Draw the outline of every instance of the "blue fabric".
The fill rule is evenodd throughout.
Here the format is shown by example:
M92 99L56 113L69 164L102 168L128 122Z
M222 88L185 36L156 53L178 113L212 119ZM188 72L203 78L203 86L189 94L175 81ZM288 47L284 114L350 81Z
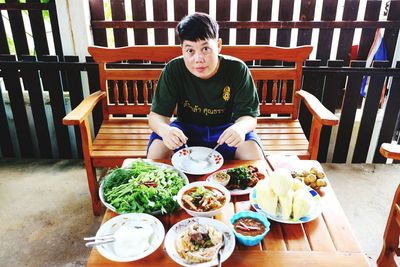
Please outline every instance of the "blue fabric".
M386 61L387 59L387 53L384 42L384 39L382 38L379 46L373 58L373 60L378 61ZM362 84L361 87L360 92L361 96L365 97L367 93L369 82L369 76L363 76ZM371 66L367 66L365 67L369 67Z
M200 146L212 148L217 144L217 140L224 130L231 126L234 123L230 123L220 126L212 127L204 126L200 126L195 124L185 123L176 120L172 122L169 125L181 129L188 138L187 146ZM237 147L229 147L226 143L217 148L217 152L221 153L224 159L234 159L235 154ZM259 138L255 132L251 131L245 135L245 141L250 140L254 141L261 147L261 142ZM150 135L149 142L147 147L147 151L153 141L156 139L163 140L160 136L154 132ZM182 148L182 147L176 149L175 152Z

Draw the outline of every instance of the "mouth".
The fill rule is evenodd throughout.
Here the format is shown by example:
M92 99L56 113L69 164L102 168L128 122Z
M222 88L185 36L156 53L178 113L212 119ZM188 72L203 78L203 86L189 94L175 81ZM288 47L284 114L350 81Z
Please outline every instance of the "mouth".
M202 72L206 70L206 67L195 67L194 69L198 72Z

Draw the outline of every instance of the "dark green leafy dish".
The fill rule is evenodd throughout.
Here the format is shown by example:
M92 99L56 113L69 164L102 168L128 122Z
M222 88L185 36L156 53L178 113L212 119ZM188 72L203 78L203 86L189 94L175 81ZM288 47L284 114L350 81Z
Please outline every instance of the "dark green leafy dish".
M100 188L100 197L105 205L109 208L120 214L127 213L152 213L156 212L167 213L173 213L179 206L175 199L178 192L184 185L188 183L187 177L167 165L159 163L149 163L142 160L135 160L130 168L117 168L110 171L104 179Z

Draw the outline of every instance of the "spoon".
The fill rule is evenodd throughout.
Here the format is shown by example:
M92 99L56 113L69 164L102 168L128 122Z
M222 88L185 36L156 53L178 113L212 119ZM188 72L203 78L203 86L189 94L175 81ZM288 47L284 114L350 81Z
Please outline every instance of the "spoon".
M222 244L218 250L217 254L218 266L219 267L223 266L222 265L221 261L222 259L222 248L223 250L225 243L223 238L222 240Z

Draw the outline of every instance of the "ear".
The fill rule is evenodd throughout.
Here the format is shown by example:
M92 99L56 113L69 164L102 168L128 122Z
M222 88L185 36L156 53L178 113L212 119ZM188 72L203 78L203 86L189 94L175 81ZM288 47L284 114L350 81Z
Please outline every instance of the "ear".
M220 53L222 49L222 39L220 38L218 38L217 45L218 49L218 53Z

